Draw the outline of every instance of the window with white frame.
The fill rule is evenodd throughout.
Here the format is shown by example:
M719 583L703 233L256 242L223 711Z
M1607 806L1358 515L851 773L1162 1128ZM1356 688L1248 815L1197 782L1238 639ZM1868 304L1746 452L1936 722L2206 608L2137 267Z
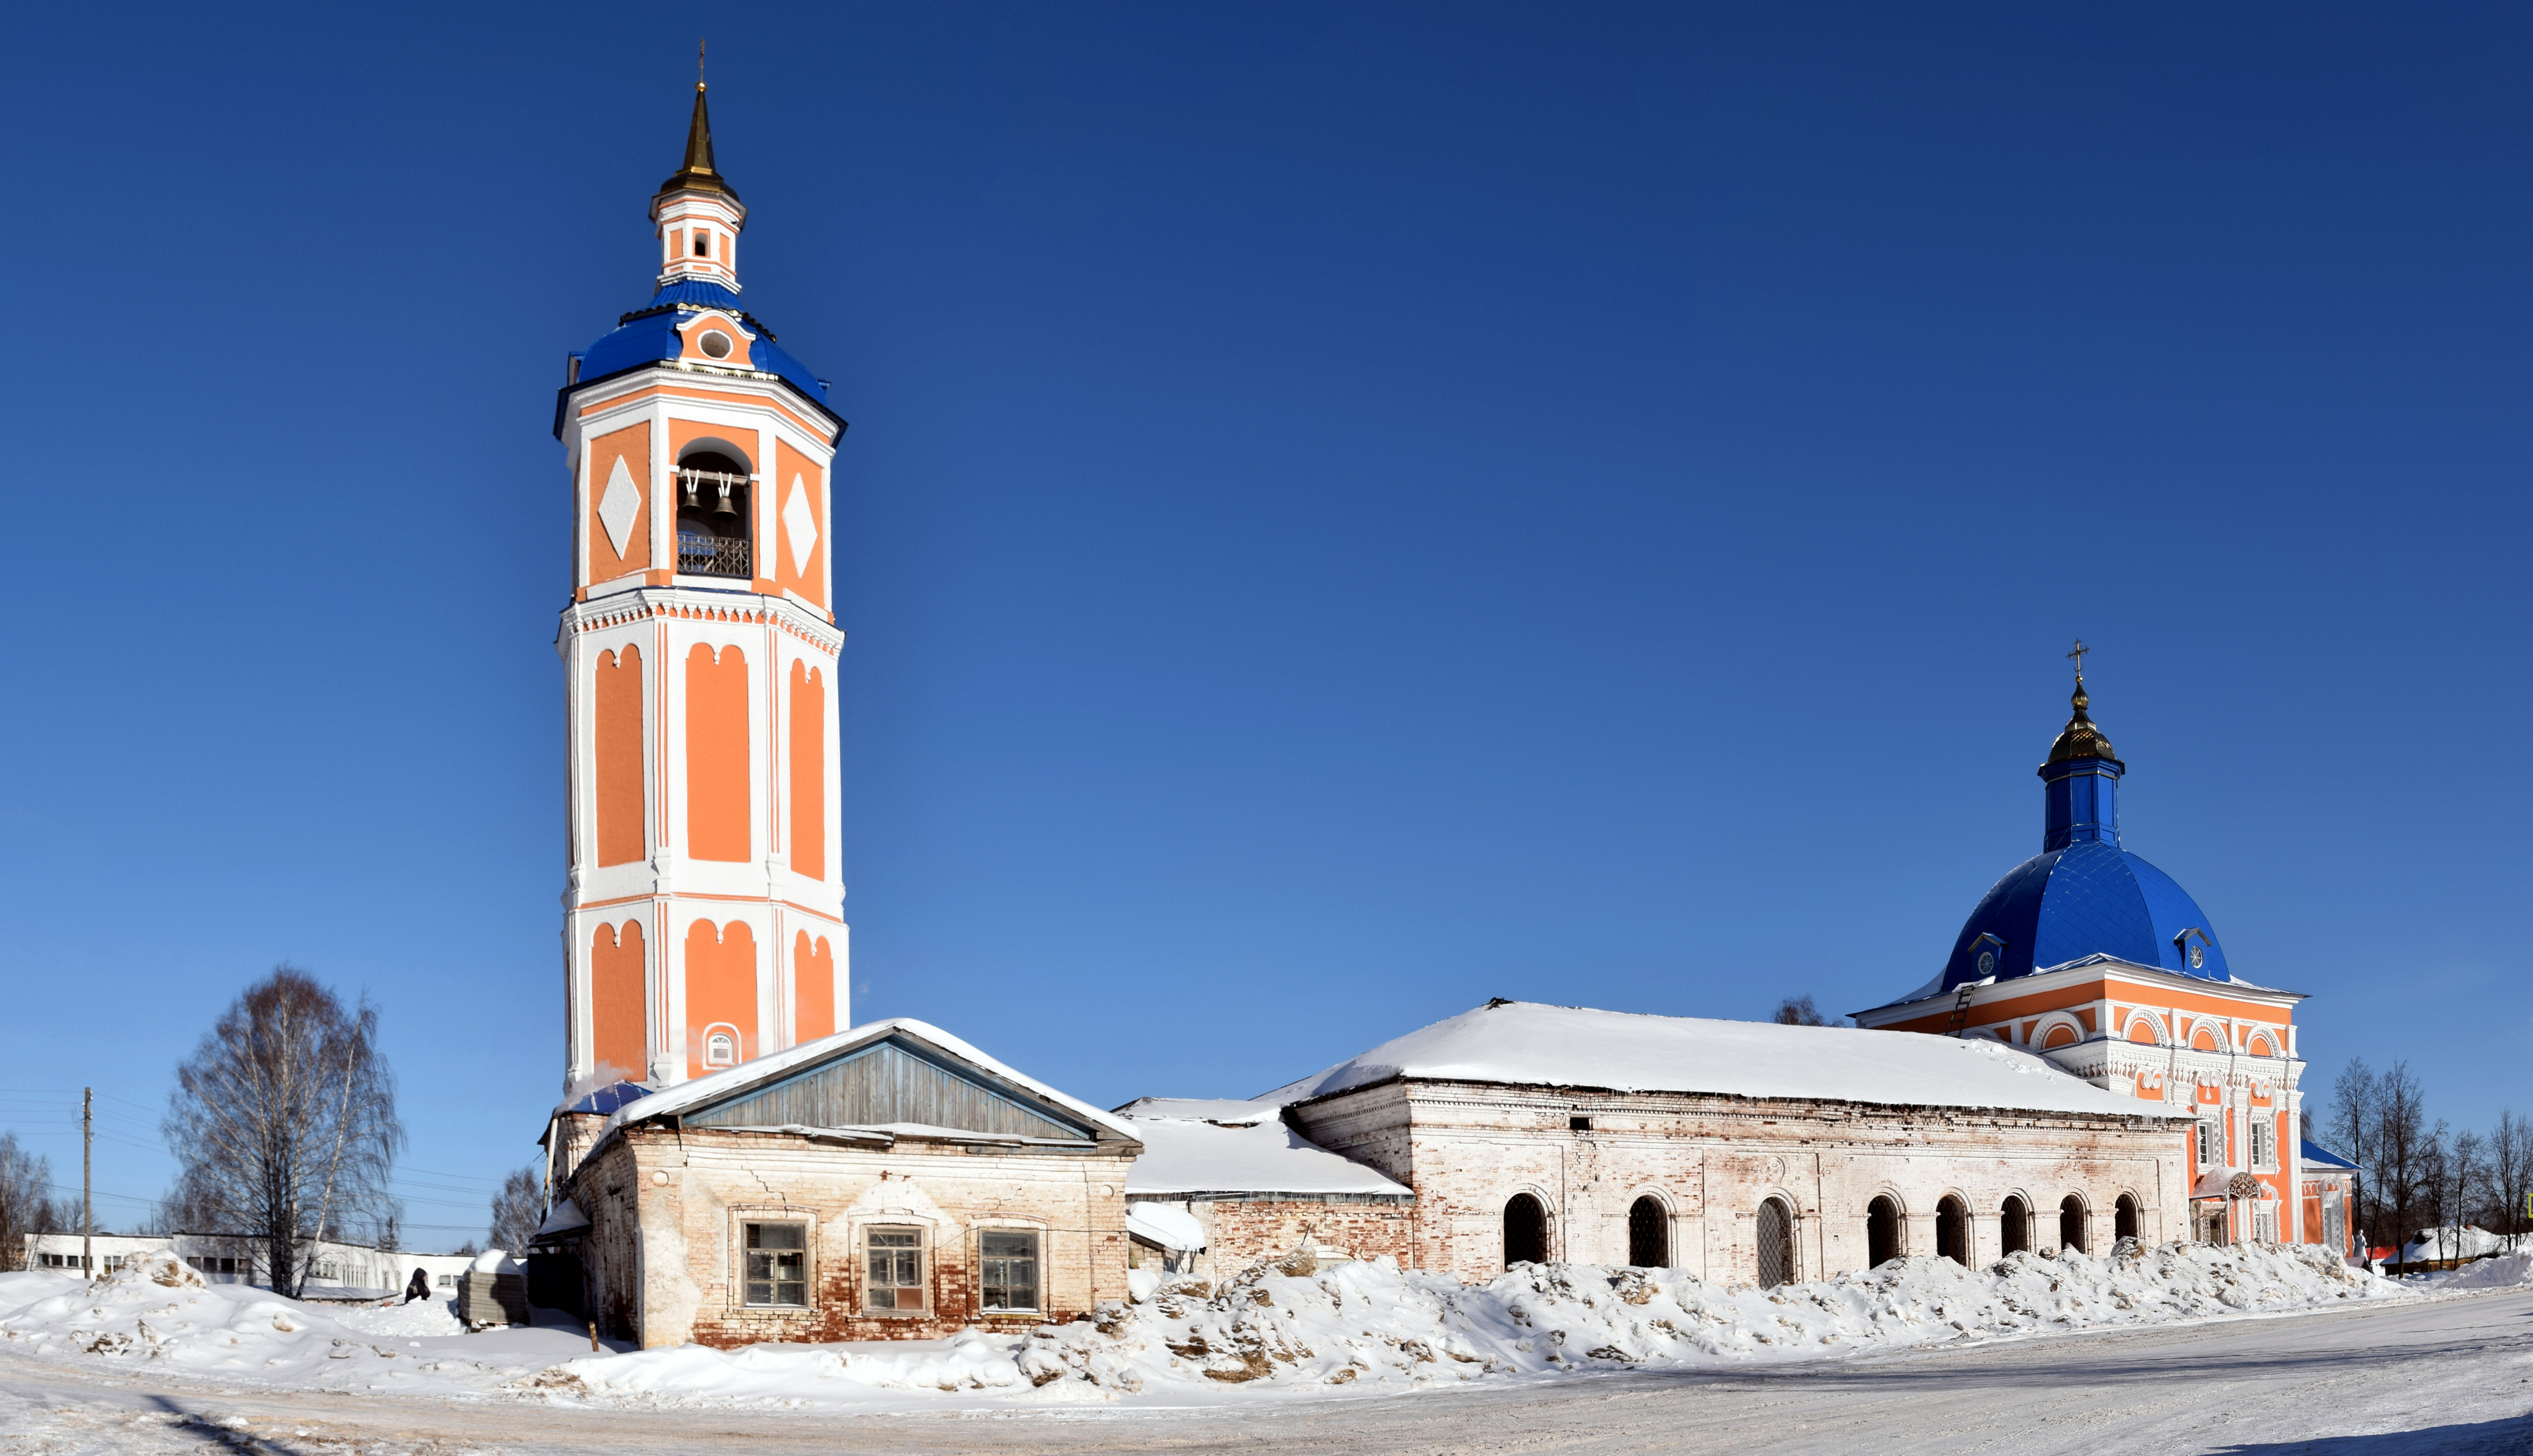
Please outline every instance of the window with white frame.
M2258 1168L2268 1169L2275 1167L2274 1127L2268 1117L2254 1117L2250 1123L2251 1142L2251 1165Z
M2218 1123L2213 1118L2204 1117L2197 1123L2198 1160L2201 1167L2214 1167L2222 1162L2222 1137Z
M1039 1234L1031 1230L987 1230L979 1234L980 1308L987 1311L1035 1311L1039 1310Z
M753 1308L806 1308L806 1281L805 1276L806 1227L798 1222L749 1221L742 1223L744 1270L744 1305Z
M2273 1207L2265 1204L2255 1211L2255 1237L2260 1241L2273 1243L2277 1240L2277 1215Z
M736 1061L736 1038L734 1032L723 1030L715 1030L706 1036L704 1060L707 1066L726 1067L735 1065Z
M918 1312L926 1309L922 1232L914 1228L875 1226L864 1230L865 1274L864 1309L878 1312Z

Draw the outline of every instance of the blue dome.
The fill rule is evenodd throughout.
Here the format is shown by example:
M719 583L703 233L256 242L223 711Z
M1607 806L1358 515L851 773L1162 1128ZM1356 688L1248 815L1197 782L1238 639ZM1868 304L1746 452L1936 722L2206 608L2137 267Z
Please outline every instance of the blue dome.
M1940 979L1940 991L1987 978L2010 979L2100 955L2222 983L2232 979L2207 914L2171 877L2120 845L2117 787L2126 769L2087 711L2090 702L2080 674L2072 700L2073 716L2038 772L2044 784L2043 852L2016 867L1987 891L1963 928Z
M773 331L739 309L736 295L715 283L681 278L661 287L646 308L623 317L619 325L583 352L577 378L564 394L598 379L679 357L683 346L677 330L684 316L709 307L736 316L757 335L749 347L749 364L755 371L780 377L811 404L835 419L828 402L828 388L805 366L775 344ZM559 401L558 435L561 424Z
M2042 853L2014 868L1986 893L1966 922L1943 972L1943 990L1992 974L2001 979L2018 977L2098 954L2214 981L2231 981L2221 946L2205 912L2173 879L2140 856L2108 843L2086 839ZM2206 938L2190 944L2203 952L2203 964L2192 966L2176 938L2195 928ZM1976 961L1982 949L1994 953L1993 970L1981 970ZM2002 945L1983 946L1983 937L1992 937Z

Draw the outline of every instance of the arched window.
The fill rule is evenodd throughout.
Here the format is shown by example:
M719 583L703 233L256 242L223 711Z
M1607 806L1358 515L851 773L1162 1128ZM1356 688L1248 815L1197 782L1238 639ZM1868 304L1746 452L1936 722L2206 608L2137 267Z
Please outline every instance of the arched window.
M2080 1038L2077 1031L2072 1027L2063 1023L2051 1026L2043 1038L2043 1050L2052 1050L2077 1044Z
M1886 1195L1873 1197L1867 1209L1868 1267L1878 1267L1901 1254L1900 1213L1893 1199Z
M1503 1215L1504 1261L1507 1268L1518 1262L1546 1262L1549 1258L1546 1210L1537 1197L1526 1193L1514 1195L1505 1205Z
M1956 1196L1948 1195L1939 1200L1936 1212L1936 1251L1939 1256L1948 1258L1966 1267L1969 1263L1969 1211L1963 1200Z
M2027 1201L2020 1195L2009 1195L2004 1201L2000 1211L2001 1252L2029 1252L2031 1246L2031 1212Z
M736 1061L736 1038L730 1031L715 1030L706 1037L704 1060L707 1066L726 1067L735 1065Z
M2123 1240L2141 1238L2140 1206L2136 1197L2132 1194L2124 1193L2118 1196L2115 1206L2115 1238Z
M2086 1208L2081 1196L2071 1194L2062 1202L2060 1213L2060 1229L2059 1242L2062 1249L2087 1252L2086 1228Z
M1761 1288L1774 1288L1792 1281L1795 1273L1794 1220L1791 1210L1781 1198L1768 1197L1759 1204L1755 1224L1757 1282Z
M677 479L678 573L750 578L750 555L752 537L749 491L751 477L744 464L719 451L707 448L691 451L679 459Z
M1635 1199L1628 1211L1629 1263L1635 1266L1653 1268L1667 1267L1671 1264L1668 1217L1663 1205L1650 1194Z

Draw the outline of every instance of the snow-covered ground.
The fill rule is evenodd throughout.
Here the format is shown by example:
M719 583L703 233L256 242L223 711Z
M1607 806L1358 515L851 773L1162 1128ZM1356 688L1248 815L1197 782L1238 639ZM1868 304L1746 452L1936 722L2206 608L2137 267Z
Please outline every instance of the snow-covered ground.
M2097 1329L2045 1338L1952 1341L1806 1360L1747 1361L1701 1369L1629 1369L1503 1377L1412 1391L1353 1384L1221 1406L1145 1397L1035 1409L974 1404L978 1397L936 1395L931 1409L846 1413L774 1407L680 1409L545 1395L442 1398L264 1389L167 1375L152 1362L114 1358L30 1359L0 1340L0 1452L10 1456L193 1456L219 1449L304 1456L689 1456L698 1449L753 1456L1069 1456L1073 1453L1292 1453L1624 1456L1954 1456L1968 1449L2057 1456L2150 1450L2161 1456L2241 1456L2245 1453L2519 1451L2533 1445L2533 1289L2348 1301L2302 1312Z
M1088 1400L1248 1401L1269 1393L1429 1389L1497 1379L1646 1369L1710 1369L2123 1325L2165 1323L2401 1298L2400 1289L2313 1251L2276 1247L2126 1244L2106 1256L2017 1254L1975 1271L1936 1257L1903 1261L1873 1271L1770 1291L1713 1286L1681 1271L1526 1264L1480 1287L1380 1261L1258 1266L1218 1288L1185 1277L1166 1283L1144 1304L1105 1307L1096 1320L1042 1327L1024 1337L968 1336L919 1346L760 1347L728 1353L691 1347L571 1360L537 1377L541 1387L584 1397L630 1397L652 1404L753 1402L869 1409L878 1391L938 1391L992 1396L1005 1403L1074 1403Z
M1930 1258L1771 1291L1711 1285L1681 1271L1526 1264L1483 1286L1374 1262L1263 1264L1217 1287L1182 1277L1087 1320L1015 1334L968 1333L945 1341L591 1353L585 1332L552 1327L463 1336L445 1304L370 1308L304 1305L240 1285L209 1285L173 1257L142 1257L94 1284L61 1272L0 1275L0 1349L50 1361L131 1366L247 1388L724 1408L745 1406L845 1411L1251 1403L1280 1395L1410 1391L1641 1369L1711 1370L2117 1326L2163 1324L2424 1297L2305 1249L2271 1246L2140 1246L2131 1241L2105 1256L2016 1254L1976 1270Z
M353 1392L488 1393L573 1355L589 1355L589 1339L579 1331L538 1327L465 1336L448 1301L386 1307L290 1301L246 1284L209 1284L183 1262L163 1251L136 1258L93 1283L75 1273L44 1271L0 1274L0 1349L45 1359L125 1364L147 1362L157 1370L244 1385Z

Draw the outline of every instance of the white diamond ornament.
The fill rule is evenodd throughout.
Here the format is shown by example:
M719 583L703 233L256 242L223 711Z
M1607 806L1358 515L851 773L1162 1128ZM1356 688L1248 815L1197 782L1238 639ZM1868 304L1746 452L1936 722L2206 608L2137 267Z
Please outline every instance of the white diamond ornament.
M640 503L640 494L625 465L623 456L616 458L607 488L600 500L598 516L619 558L625 557L629 534Z
M802 478L795 473L789 498L782 515L795 573L804 573L818 538L814 513L806 498Z

